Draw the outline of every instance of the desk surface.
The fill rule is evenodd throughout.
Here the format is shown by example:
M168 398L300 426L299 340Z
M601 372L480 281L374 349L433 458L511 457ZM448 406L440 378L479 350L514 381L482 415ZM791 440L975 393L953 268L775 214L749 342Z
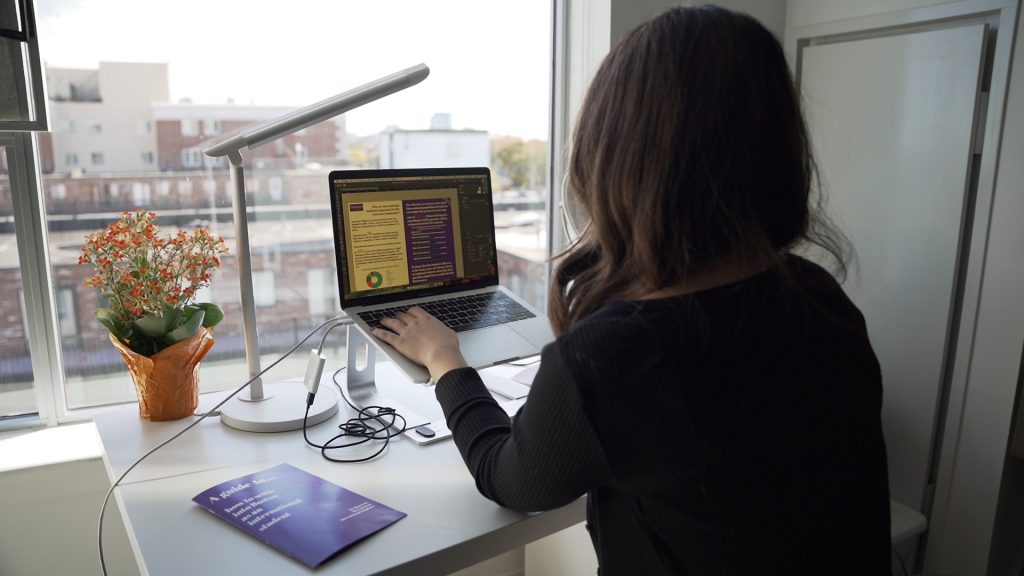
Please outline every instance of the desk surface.
M341 464L323 460L319 451L304 444L301 431L264 434L237 431L210 417L142 462L115 491L131 544L143 574L176 575L195 573L240 574L251 575L313 572L309 569L212 515L191 501L192 497L215 484L285 462L406 513L407 517L339 554L315 572L352 575L373 574L448 574L581 522L586 514L583 498L559 510L529 515L502 508L480 495L452 440L421 446L403 437L394 438L387 451L371 463ZM165 423L140 421L136 405L126 405L97 416L96 423L104 448L104 459L112 479L118 477L138 456L185 427L192 419ZM441 416L431 389L407 381L388 364L377 364L378 386L384 394L430 418ZM349 417L351 410L342 403L337 416L308 430L311 438L319 444L335 434L337 424ZM375 449L355 447L345 456L356 457Z

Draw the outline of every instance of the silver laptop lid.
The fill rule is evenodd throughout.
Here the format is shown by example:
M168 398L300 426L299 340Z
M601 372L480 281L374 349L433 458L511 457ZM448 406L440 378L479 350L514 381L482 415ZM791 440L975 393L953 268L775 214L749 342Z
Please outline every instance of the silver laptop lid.
M331 171L329 178L341 309L386 303L499 285L489 168L447 168Z

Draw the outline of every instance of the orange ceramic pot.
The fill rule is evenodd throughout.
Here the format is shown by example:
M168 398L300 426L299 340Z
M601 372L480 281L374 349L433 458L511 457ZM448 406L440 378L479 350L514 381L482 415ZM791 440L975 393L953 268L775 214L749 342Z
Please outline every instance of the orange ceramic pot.
M149 357L138 354L127 347L111 334L109 339L122 356L130 372L139 400L139 412L142 419L153 421L164 421L180 419L191 415L198 406L199 382L199 365L214 343L211 328L200 328L196 334Z

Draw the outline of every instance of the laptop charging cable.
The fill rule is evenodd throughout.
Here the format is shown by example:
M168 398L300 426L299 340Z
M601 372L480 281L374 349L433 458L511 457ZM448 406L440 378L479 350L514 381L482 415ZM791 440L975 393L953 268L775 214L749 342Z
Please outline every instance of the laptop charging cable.
M306 409L303 421L303 437L307 445L319 449L323 458L331 462L346 463L355 463L368 461L383 453L392 438L406 432L406 419L393 408L373 405L360 408L353 404L345 394L342 386L338 381L338 377L346 367L339 368L332 376L332 381L337 388L339 396L355 412L356 416L339 425L340 432L322 444L318 444L310 439L307 432L308 413L315 400L322 376L326 358L322 353L327 337L333 329L343 324L338 323L329 327L323 335L319 346L311 350L304 379L307 390ZM361 445L374 440L383 440L377 450L367 456L356 458L340 458L329 455L330 451Z

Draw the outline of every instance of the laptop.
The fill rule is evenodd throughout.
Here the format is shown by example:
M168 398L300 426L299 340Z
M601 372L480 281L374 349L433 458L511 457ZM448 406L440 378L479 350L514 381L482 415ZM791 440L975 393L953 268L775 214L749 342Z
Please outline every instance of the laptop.
M458 333L461 350L470 366L480 368L537 355L543 346L554 339L548 319L517 296L500 286L489 169L482 167L332 171L329 176L331 204L341 307L368 339L414 382L423 383L431 379L426 368L413 362L370 333L383 319L411 306L419 305Z

